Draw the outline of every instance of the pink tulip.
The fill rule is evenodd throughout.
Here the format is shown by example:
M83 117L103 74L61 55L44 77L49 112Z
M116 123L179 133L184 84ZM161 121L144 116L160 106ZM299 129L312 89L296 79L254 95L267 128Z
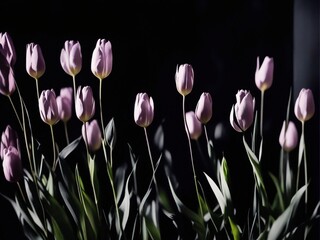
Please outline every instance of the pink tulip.
M14 92L16 88L15 81L14 72L12 67L8 65L3 64L3 61L1 60L4 60L2 55L0 53L0 93L6 96L10 96Z
M134 109L134 119L136 124L141 127L147 127L152 123L154 116L154 103L152 97L148 98L150 97L145 93L138 93L136 96L135 104Z
M73 77L77 75L80 71L82 67L82 55L80 43L77 41L69 40L71 41L65 41L64 47L61 51L60 58L60 62L63 69L66 73Z
M54 91L52 90L43 90L40 96L39 101L39 107L40 115L42 120L49 125L53 125L57 123L60 119L59 115L58 108L56 100L56 95Z
M201 136L202 132L202 125L201 123L196 116L194 112L195 111L190 111L186 113L186 121L188 129L191 139L196 140Z
M90 86L86 86L82 88L79 86L77 90L76 100L75 105L76 114L79 119L83 122L87 122L88 121L92 118L95 113L95 101L94 99L92 90Z
M295 115L299 121L304 122L312 118L315 112L315 106L313 94L311 90L309 89L302 88L296 100L294 110Z
M23 173L23 169L21 160L20 155L18 151L15 147L11 146L5 149L4 148L3 156L4 154L3 161L3 169L4 175L7 181L12 182L18 182L21 178Z
M197 104L195 112L196 116L201 123L204 124L208 123L210 120L212 116L212 99L210 93L207 92L203 92L200 97Z
M185 96L189 94L192 90L194 82L194 72L192 66L189 64L184 64L176 67L175 79L177 91L182 95Z
M279 142L281 146L285 151L289 152L293 150L297 145L298 141L298 133L295 124L291 121L290 120L287 127L286 125L286 121L284 121L283 124L280 134L279 138Z
M259 56L257 59L257 63L255 75L255 82L257 87L262 91L264 91L270 88L273 82L274 61L274 59L267 56L266 55L262 64L259 69Z
M13 44L13 42L10 36L7 32L3 33L0 33L0 52L5 58L8 64L8 65L12 66L15 64L16 60L16 53L15 48Z
M68 122L71 117L72 113L73 95L72 97L73 92L73 88L71 87L60 88L60 95L56 98L58 109L58 111L60 118L63 122Z
M85 142L87 143L89 150L94 152L100 149L102 142L101 131L98 124L97 120L93 119L89 124L89 122L85 122L82 127L82 136Z
M20 146L18 136L15 130L9 125L8 124L4 132L3 132L1 136L0 151L0 155L2 160L3 158L3 153L4 149L8 148L11 146L16 148L19 152L20 154Z
M239 90L236 95L236 100L237 100L236 104L233 105L232 108L230 115L230 122L232 126L235 130L239 132L243 132L247 130L251 125L253 122L254 115L255 101L250 92L246 90Z
M36 79L38 79L44 74L46 67L45 62L40 45L33 43L29 43L28 45L27 43L26 56L26 70L28 74L32 77Z
M106 41L105 39L98 39L97 43L92 55L91 66L91 70L92 72L97 78L102 79L106 78L111 72L112 70L113 58L112 51L112 47L110 41Z

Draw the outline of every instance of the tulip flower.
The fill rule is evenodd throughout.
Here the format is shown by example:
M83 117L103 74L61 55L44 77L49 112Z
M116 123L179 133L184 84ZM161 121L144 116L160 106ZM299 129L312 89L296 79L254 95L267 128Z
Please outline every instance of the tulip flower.
M145 93L138 93L136 96L135 104L134 109L134 119L136 124L141 127L147 127L152 123L154 116L154 103L152 97L150 97Z
M251 125L253 122L254 115L255 101L250 92L246 90L239 90L236 95L236 100L237 100L236 104L233 105L232 108L230 115L230 122L232 126L235 130L239 132L243 132L247 130Z
M3 33L0 33L0 52L5 58L8 65L12 66L15 64L16 60L16 53L15 48L13 44L13 42L10 36L7 32Z
M257 59L257 63L255 75L255 82L257 87L262 91L264 91L270 88L273 82L274 61L273 59L267 56L266 56L261 66L259 66L259 56Z
M186 121L188 129L190 136L191 139L196 140L199 138L202 133L202 125L201 123L196 116L194 111L190 111L186 113Z
M5 130L2 134L1 137L0 150L0 154L2 161L3 159L3 153L4 149L8 148L11 146L15 147L19 152L20 154L20 146L18 136L15 130L9 125L8 124Z
M200 97L197 104L195 112L195 114L199 121L203 124L205 124L209 122L212 116L212 98L209 92L203 92Z
M43 90L40 96L39 101L39 108L41 119L46 123L51 126L55 124L60 120L57 103L56 100L56 95L54 91L55 90Z
M11 66L10 66L3 64L3 57L0 53L0 93L6 96L11 96L12 94L15 90L16 89L15 82L14 72Z
M60 89L60 95L56 98L58 109L59 116L62 121L65 122L69 121L70 117L71 118L72 113L72 109L73 99L72 101L73 95L73 91L72 87L66 87Z
M295 115L299 121L304 122L312 118L315 112L315 106L313 94L311 90L309 89L302 88L296 100L294 110Z
M81 46L79 42L78 41L68 40L70 41L65 41L64 47L61 51L60 58L60 62L63 69L66 73L73 77L79 73L82 67L82 57Z
M97 120L93 119L89 124L89 122L85 122L82 127L82 136L90 151L94 152L100 149L102 143L102 139L100 127L99 126Z
M39 79L44 73L46 68L45 61L42 52L41 48L38 44L32 43L28 44L27 43L26 56L26 70L29 75L35 79Z
M97 78L102 79L106 78L111 72L112 68L113 61L112 48L110 41L106 41L105 39L98 39L97 43L92 55L91 66L91 70L92 72Z
M194 81L194 72L192 66L189 64L184 64L176 67L175 79L177 91L182 95L185 96L189 94L192 90Z
M295 125L292 121L289 121L288 125L286 127L286 121L284 121L283 124L280 134L279 138L279 142L281 146L285 151L289 152L293 150L297 145L298 141L298 134L297 129Z
M94 99L92 90L90 86L86 86L82 88L79 86L77 90L75 106L76 114L79 119L83 122L87 122L88 121L92 118L95 113L95 101Z
M11 146L9 147L4 149L3 154L3 169L4 175L7 181L12 182L18 182L22 176L23 170L22 164L19 152L15 147Z

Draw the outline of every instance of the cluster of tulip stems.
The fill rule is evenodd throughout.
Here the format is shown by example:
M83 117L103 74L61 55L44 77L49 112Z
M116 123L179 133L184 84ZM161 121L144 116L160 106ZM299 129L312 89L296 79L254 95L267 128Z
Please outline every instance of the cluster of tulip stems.
M159 126L156 145L160 146L162 152L156 162L147 129L154 121L155 104L152 97L145 92L137 93L134 105L133 120L144 132L152 174L147 188L142 195L137 189L137 178L138 158L129 144L128 162L131 168L120 166L115 170L113 154L116 144L116 124L113 118L105 124L103 115L102 96L102 84L112 71L113 57L111 42L104 39L98 39L92 54L91 69L94 76L99 79L99 107L100 119L95 119L96 113L95 94L90 86L76 86L76 77L82 69L82 55L80 42L72 40L65 42L60 55L61 68L72 78L73 86L61 88L58 96L53 89L39 91L38 80L44 75L46 68L45 60L40 46L34 42L26 45L26 71L35 81L40 119L50 128L52 144L52 155L48 156L41 152L28 110L15 76L16 51L9 33L0 33L0 93L9 100L17 121L8 124L2 132L0 151L4 178L18 187L14 197L1 193L12 205L28 239L185 239L184 227L187 220L192 228L192 236L188 235L189 239L290 239L301 235L305 240L319 215L318 211L319 203L314 207L309 205L308 196L308 186L311 179L308 175L305 129L307 121L312 118L315 112L315 105L312 90L302 88L295 102L294 114L301 124L301 137L294 121L289 119L291 106L291 92L289 98L287 112L278 140L281 147L279 166L279 174L268 173L276 188L275 196L270 196L261 164L263 145L264 93L272 86L274 66L273 57L265 57L261 65L258 56L255 75L255 84L261 93L260 109L256 110L255 99L249 90L240 89L236 94L236 101L230 109L230 123L234 130L243 136L243 145L252 169L252 176L254 180L254 195L246 223L239 222L232 201L232 190L229 184L233 174L229 171L226 157L218 159L214 153L214 143L208 134L207 124L212 118L212 98L209 92L202 92L194 111L186 111L185 105L188 94L192 91L194 83L194 70L190 64L176 65L175 80L177 91L182 97L182 105L181 116L183 120L193 177L196 196L189 196L197 202L195 209L186 205L176 189L180 179L175 178L172 169L166 169L168 189L164 188L165 183L160 182L156 175L161 162L170 160L169 151L163 147L163 129ZM200 182L195 170L194 144L204 133L207 145L207 161L212 161L214 174L202 171L207 182ZM69 141L68 124L72 116L73 110L82 124L81 132L78 138ZM56 141L53 126L60 122L64 124L66 144L61 151ZM100 150L105 162L108 183L106 185L105 176L101 176L96 162L102 160L96 156ZM79 150L85 161L78 160L75 165L69 164L72 153ZM298 145L299 149L296 167L289 159L292 152ZM210 193L214 196L216 201L208 202ZM304 207L302 214L298 211L301 201ZM171 230L169 234L164 230L169 225ZM112 196L112 200L106 199L105 195Z

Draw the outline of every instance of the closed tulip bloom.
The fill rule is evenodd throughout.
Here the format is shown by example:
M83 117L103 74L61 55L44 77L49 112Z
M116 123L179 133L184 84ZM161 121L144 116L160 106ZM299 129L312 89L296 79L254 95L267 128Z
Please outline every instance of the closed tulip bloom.
M210 120L212 116L212 98L209 92L203 92L200 97L197 104L195 111L196 116L201 123L204 124L208 123Z
M150 97L145 93L138 93L136 96L135 104L134 109L134 119L136 124L141 127L147 127L152 123L154 116L154 103L152 97Z
M241 132L245 131L250 127L253 122L254 115L255 101L250 92L246 90L239 90L236 95L236 100L237 100L236 104L233 105L232 108L230 115L230 122L232 126L236 131Z
M60 95L56 98L58 109L59 116L62 121L65 122L69 121L72 115L73 97L72 95L73 93L73 88L71 87L60 88Z
M77 90L75 106L76 114L79 119L83 122L87 122L88 121L92 118L95 113L95 101L94 99L92 90L90 86L86 86L82 88L79 86Z
M14 72L11 66L10 66L3 64L3 55L2 57L0 53L0 93L6 96L10 96L14 92L16 88L15 81Z
M2 134L1 136L0 151L1 158L3 161L3 153L4 149L8 148L11 146L15 147L19 152L20 154L20 146L17 133L16 132L10 125L7 125L7 126L5 130Z
M41 93L39 100L39 107L40 115L42 120L49 125L53 125L57 123L60 119L59 115L58 108L56 100L56 95L54 91L52 90L43 90Z
M201 136L202 132L202 125L201 123L196 116L194 111L190 111L186 113L186 121L188 129L190 136L191 139L196 140Z
M255 75L255 82L257 87L262 91L264 91L270 88L273 82L274 62L273 58L266 56L261 66L259 66L259 56L257 59L257 63Z
M294 110L295 115L299 121L304 122L312 118L315 112L315 106L313 94L311 90L309 89L302 88L296 100Z
M98 39L97 43L92 55L91 66L91 70L92 72L97 78L102 79L106 78L111 72L112 71L113 59L112 49L111 42L104 39Z
M76 76L80 71L82 67L82 57L81 46L79 42L78 41L68 40L70 41L65 41L64 47L61 51L60 58L60 62L62 67L65 72L71 76Z
M32 77L36 79L38 79L44 74L46 67L45 62L40 45L33 43L29 43L28 45L27 43L26 56L26 70L28 74Z
M189 94L192 90L194 82L194 72L192 66L189 64L184 64L176 67L175 79L177 91L182 95L185 96Z
M7 63L11 66L12 66L15 64L16 60L16 53L15 48L13 44L13 42L10 36L7 32L3 33L0 33L0 51L2 54L6 59Z
M82 127L82 136L88 147L90 151L94 152L100 149L102 141L101 132L100 128L98 124L97 120L93 119L90 123L86 121Z
M279 138L279 142L281 146L285 151L289 152L293 150L297 145L298 141L298 134L297 129L295 125L292 121L289 121L288 126L286 126L286 121L284 121L283 124L280 134Z
M19 152L18 151L15 147L11 146L8 148L4 149L3 169L4 175L7 181L12 182L18 182L22 176L23 170L22 164Z

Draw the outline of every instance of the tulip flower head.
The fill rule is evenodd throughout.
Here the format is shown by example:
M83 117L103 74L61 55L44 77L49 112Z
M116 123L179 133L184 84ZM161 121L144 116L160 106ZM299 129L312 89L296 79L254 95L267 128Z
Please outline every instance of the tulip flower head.
M44 73L46 68L45 62L40 45L33 43L29 43L28 45L27 43L26 56L26 70L29 75L35 79L39 79Z
M243 132L245 131L250 127L253 122L254 115L255 101L250 92L251 91L243 90L239 90L236 95L236 99L238 101L232 107L230 115L230 122L232 126L235 130L239 132Z
M192 66L189 64L183 64L178 67L176 67L175 79L177 91L182 95L185 96L189 94L192 90L194 82L194 72Z
M255 82L257 87L262 91L264 91L270 88L273 82L274 62L273 58L266 56L261 66L259 66L259 57L257 57L257 63L255 75Z
M3 33L0 33L0 54L2 54L5 58L8 65L12 66L15 64L16 60L16 53L15 48L13 44L13 42L10 36L7 32Z
M56 95L54 91L55 90L43 90L41 93L39 100L39 105L40 115L42 120L49 125L53 125L57 123L60 119L59 115L58 108L56 100Z
M205 124L209 122L212 116L212 98L209 92L203 92L200 97L197 104L195 111L195 114L199 121L203 124Z
M71 117L72 113L73 95L72 97L73 92L73 88L71 87L60 88L60 95L56 98L58 109L58 111L60 118L63 122L68 122Z
M82 88L80 85L77 90L75 106L76 114L79 119L83 122L87 122L88 121L92 118L95 113L95 101L93 95L92 89L90 86L86 86Z
M279 142L281 146L285 151L289 152L293 150L297 145L298 141L298 134L297 129L295 125L292 121L289 121L288 125L286 125L286 121L284 121L282 127L279 138Z
M12 67L8 65L2 63L7 60L5 60L3 55L0 54L0 93L6 96L10 96L14 92L16 88L15 81L14 72Z
M5 130L2 134L1 137L0 150L0 154L2 161L3 159L3 153L4 149L8 148L11 146L15 147L19 152L20 154L20 146L18 136L15 130L9 125L8 124Z
M190 111L186 113L186 122L190 136L191 139L196 140L201 136L202 132L202 124L196 116L194 111Z
M311 90L312 89L308 89L302 88L296 100L294 110L295 115L299 121L304 122L312 118L315 112L315 106L313 94Z
M152 123L154 116L154 103L152 97L150 97L145 93L138 93L136 96L135 104L134 109L134 119L136 124L141 127L147 127Z
M91 70L94 75L101 80L105 78L110 74L112 69L113 59L112 49L111 42L104 39L98 39L94 50L92 55L91 66Z
M66 73L73 77L77 75L80 71L82 67L82 57L81 46L79 42L77 41L71 40L67 40L69 41L65 41L64 47L61 51L60 58L60 62L63 69Z
M23 171L22 164L19 152L18 151L15 147L11 146L8 148L4 149L3 156L4 154L3 161L3 169L4 175L7 181L12 182L18 182L22 176Z
M93 119L89 124L89 122L85 122L82 127L82 136L90 151L94 152L100 149L102 142L101 131L99 126L97 120Z

